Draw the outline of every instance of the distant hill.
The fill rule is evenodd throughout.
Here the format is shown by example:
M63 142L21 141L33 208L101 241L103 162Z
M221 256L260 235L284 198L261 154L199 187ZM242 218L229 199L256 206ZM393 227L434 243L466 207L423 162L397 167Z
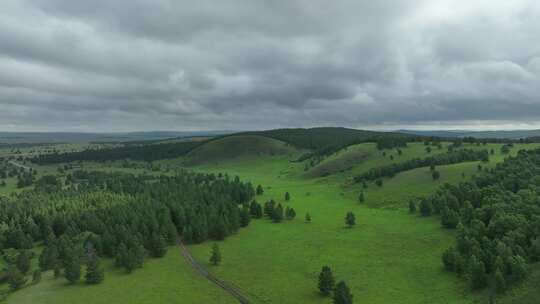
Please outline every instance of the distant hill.
M190 165L199 164L222 161L229 161L234 159L266 155L281 155L297 151L288 144L282 141L264 136L240 134L228 136L209 141L197 147L189 152L186 156L186 163Z
M136 141L159 140L175 138L201 136L207 136L211 137L234 133L231 131L150 131L148 132L130 132L98 133L64 132L0 132L0 143L68 143L91 142L121 142Z
M279 129L264 131L245 132L241 134L248 134L265 136L283 141L301 149L312 150L311 154L315 155L324 156L329 155L345 147L355 144L367 142L376 142L381 140L390 141L412 141L419 137L415 135L393 132L383 132L352 129L340 127L321 127L317 128L311 128Z
M475 137L473 138L500 139L515 139L535 137L540 137L540 130L510 130L488 131L479 131L457 130L399 130L395 132L416 135L434 137L456 138Z

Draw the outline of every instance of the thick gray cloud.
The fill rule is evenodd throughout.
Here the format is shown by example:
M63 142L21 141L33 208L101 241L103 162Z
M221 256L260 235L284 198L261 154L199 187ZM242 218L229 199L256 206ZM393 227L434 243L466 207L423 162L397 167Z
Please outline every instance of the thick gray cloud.
M315 0L261 1L98 0L92 1L53 0L2 0L0 7L0 130L110 131L164 129L186 130L201 129L245 129L329 125L376 128L422 127L443 128L489 128L540 127L540 5L536 0L457 2L449 0L398 1L342 1L332 2Z

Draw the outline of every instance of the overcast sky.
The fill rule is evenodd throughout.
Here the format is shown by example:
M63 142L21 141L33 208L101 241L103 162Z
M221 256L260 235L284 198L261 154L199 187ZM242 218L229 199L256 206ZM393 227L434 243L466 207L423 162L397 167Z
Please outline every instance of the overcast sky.
M418 128L445 129L495 129L540 128L540 0L441 1L393 1L245 0L182 1L178 0L0 0L0 131L84 131L261 129L283 127L340 126L376 129Z

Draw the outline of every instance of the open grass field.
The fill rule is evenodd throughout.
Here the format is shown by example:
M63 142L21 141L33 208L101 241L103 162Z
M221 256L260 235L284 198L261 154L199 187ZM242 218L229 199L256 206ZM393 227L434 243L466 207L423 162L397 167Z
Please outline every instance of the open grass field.
M286 147L286 153L268 154L249 153L251 157L241 158L232 156L188 168L203 172L225 172L264 186L265 194L256 198L261 203L272 198L295 209L297 213L296 219L276 224L267 219L253 220L247 229L219 243L223 258L222 265L215 267L207 265L212 242L189 246L195 257L221 278L239 286L253 296L254 303L330 303L330 299L321 297L316 288L318 273L323 265L331 266L338 280L345 280L352 290L356 303L483 303L483 295L470 293L457 277L444 271L440 258L441 254L454 240L453 232L442 228L436 218L421 218L407 213L406 208L409 198L429 193L445 182L456 183L476 173L478 162L470 162L438 167L442 177L434 182L428 168L420 168L400 173L390 179L385 179L382 188L370 183L365 191L366 202L360 205L356 200L362 186L350 183L353 175L373 167L390 163L388 152L385 158L372 144L360 144L330 157L325 162L337 161L352 151L377 151L355 163L351 162L350 170L338 170L322 178L306 175L303 163L290 162L302 152ZM7 303L89 303L109 303L118 299L128 303L235 303L232 298L199 276L182 258L177 249L171 248L164 259L150 260L143 268L128 276L107 262L106 281L98 286L67 286L64 279L54 280L47 272L40 284L30 286L8 297ZM394 161L402 161L416 157L427 157L423 144L410 144L399 158L395 154ZM106 164L86 163L85 169L115 170L137 173L147 171L142 169L119 168L120 162ZM478 147L495 151L486 167L492 166L504 159L498 144ZM354 211L358 224L352 229L345 228L344 217L347 211ZM176 168L185 164L183 159L156 162L161 165ZM517 290L505 303L523 296L524 292ZM515 154L520 148L534 148L538 145L515 146L510 154ZM36 169L44 172L56 170L53 165ZM286 191L291 192L291 200L285 204L283 197ZM304 214L310 212L312 223L304 223ZM528 293L532 288L527 285L522 288ZM91 297L97 293L101 295L99 299Z
M235 303L235 301L222 291L195 273L184 261L177 247L170 247L166 256L160 259L153 259L146 262L143 268L137 270L131 274L127 274L122 270L114 268L111 261L105 261L106 277L104 284L90 286L83 283L70 286L64 278L55 279L51 271L44 273L39 284L29 286L7 297L6 303L21 304L27 304L42 303L47 304L68 303L72 304L83 303L94 303L98 304L121 303Z

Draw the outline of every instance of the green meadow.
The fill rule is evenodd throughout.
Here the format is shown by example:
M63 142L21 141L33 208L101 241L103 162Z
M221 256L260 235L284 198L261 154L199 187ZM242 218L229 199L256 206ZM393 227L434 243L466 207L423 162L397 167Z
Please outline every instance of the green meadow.
M370 182L365 189L351 181L353 176L371 168L418 157L422 158L446 151L446 143L441 150L434 147L428 154L423 143L410 143L399 156L396 150L386 150L385 156L372 144L358 144L333 154L306 172L305 163L294 161L303 153L276 140L260 141L256 144L262 149L273 153L260 153L255 150L244 149L243 157L235 157L232 152L223 157L215 152L232 149L230 145L218 141L210 142L204 149L204 158L199 155L156 162L161 168L186 169L202 172L226 173L264 187L264 194L256 197L259 204L271 199L295 209L297 217L293 220L275 224L266 218L253 220L247 228L219 243L223 259L220 266L211 266L208 260L213 242L191 245L190 249L198 261L219 277L238 286L250 296L254 303L331 303L330 298L321 297L317 290L317 277L323 265L331 266L337 280L345 280L351 289L356 303L482 303L485 295L471 293L455 275L444 271L441 261L441 253L454 242L454 231L442 229L436 217L423 218L408 213L407 204L409 199L431 193L444 183L458 183L479 172L478 164L485 168L505 160L498 143L484 146L464 145L465 148L495 150L488 163L467 162L437 167L441 175L439 180L434 181L428 168L420 168L400 173L392 178L385 178L381 188ZM233 298L198 275L183 259L178 248L171 247L163 259L150 259L142 268L129 275L113 267L111 261L106 261L106 280L98 286L68 285L64 278L54 279L51 272L44 273L42 281L38 284L29 286L7 297L6 303L111 303L120 299L126 303L235 303ZM84 163L85 169L114 170L137 173L149 172L145 169L121 168L121 162L111 162L106 164ZM355 213L357 224L352 228L345 228L344 217L349 210ZM515 154L521 148L532 149L539 145L515 145L510 154ZM35 166L38 172L54 172L55 166ZM358 203L359 192L364 191L365 203ZM308 212L313 220L306 224L304 217ZM291 194L290 202L284 200L285 191ZM517 300L523 292L516 291L513 295ZM246 143L236 140L233 144L241 145Z

